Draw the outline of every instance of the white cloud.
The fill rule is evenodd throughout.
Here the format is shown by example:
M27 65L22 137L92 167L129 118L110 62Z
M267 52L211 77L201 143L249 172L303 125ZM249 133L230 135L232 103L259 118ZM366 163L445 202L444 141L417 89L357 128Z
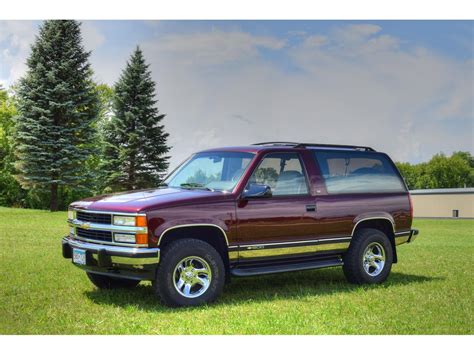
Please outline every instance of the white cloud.
M328 41L326 36L318 35L313 35L305 38L304 43L305 46L310 47L319 47L327 43Z
M83 21L81 27L81 31L83 39L84 46L86 50L92 51L103 45L106 39L105 37L95 25L93 21Z
M474 92L473 61L464 62L445 56L422 47L400 45L409 42L410 38L398 38L385 33L380 26L359 24L338 27L326 34L308 33L288 34L298 37L296 43L281 37L255 35L237 30L229 31L214 30L205 32L159 35L160 31L141 44L157 85L160 112L166 113L165 124L170 136L172 167L193 152L210 147L247 144L258 141L279 140L311 141L329 143L370 145L379 150L385 151L397 160L423 161L440 151L473 150ZM108 57L91 57L93 68L98 78L110 84L115 81L133 49L121 48L121 58L115 52ZM107 45L99 31L89 28L87 48ZM261 49L277 53L291 63L290 70L267 55L263 55ZM13 44L17 40L7 36L0 30L0 43L7 37ZM12 55L18 57L17 53L1 53L13 64ZM27 36L23 35L18 42L24 44Z
M29 21L0 21L0 81L6 86L12 85L16 81L26 72L26 59L29 52L30 46L34 39L37 31L37 26L35 22Z
M158 84L159 109L167 114L166 126L171 135L173 165L184 159L191 152L213 146L248 144L256 141L279 140L313 141L330 143L371 145L392 155L397 160L423 161L437 152L472 148L473 92L473 75L467 64L444 57L423 48L400 49L401 39L385 34L379 26L367 25L355 25L336 29L327 36L307 35L303 43L291 46L278 38L253 36L247 33L217 32L177 35L151 40L143 44L145 55L152 64L153 75ZM268 47L288 54L300 70L288 72L259 55L258 46L263 43ZM447 119L460 123L459 129L454 122L448 135L441 121Z
M151 56L172 58L179 61L182 65L197 66L208 66L217 65L225 62L240 61L255 57L258 53L259 48L274 50L282 49L285 45L285 40L283 40L268 36L256 36L243 32L225 32L218 30L191 34L180 34L168 35L156 38L143 44L144 49L148 51Z

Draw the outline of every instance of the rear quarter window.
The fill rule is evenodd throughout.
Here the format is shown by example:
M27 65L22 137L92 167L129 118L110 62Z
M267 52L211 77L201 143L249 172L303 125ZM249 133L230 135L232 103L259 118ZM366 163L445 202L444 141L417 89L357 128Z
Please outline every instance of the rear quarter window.
M327 192L331 194L352 193L398 192L404 192L406 189L404 184L390 159L386 155L379 153L372 153L356 151L315 151L314 155L325 181Z

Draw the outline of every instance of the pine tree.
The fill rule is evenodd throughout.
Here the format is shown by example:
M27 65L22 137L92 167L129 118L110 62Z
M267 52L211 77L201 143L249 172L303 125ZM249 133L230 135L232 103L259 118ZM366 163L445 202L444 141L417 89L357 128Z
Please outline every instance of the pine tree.
M25 76L20 82L18 93L18 116L16 122L16 147L18 178L23 187L30 188L40 191L50 191L50 210L55 211L58 207L58 188L65 187L72 190L84 188L84 183L90 177L84 166L94 151L93 145L94 129L92 124L97 115L98 100L92 80L92 72L88 60L90 53L85 51L82 42L79 22L70 20L64 21L44 21L31 49L31 54L27 61L28 70Z
M160 113L156 106L155 93L155 84L151 77L149 66L145 61L142 51L137 47L127 64L114 88L115 92L114 98L112 119L104 128L104 136L106 143L104 151L104 162L103 169L108 174L107 185L111 190L130 190L153 187L158 184L162 175L168 167L168 156L166 156L170 148L166 145L168 136L161 122L165 115Z

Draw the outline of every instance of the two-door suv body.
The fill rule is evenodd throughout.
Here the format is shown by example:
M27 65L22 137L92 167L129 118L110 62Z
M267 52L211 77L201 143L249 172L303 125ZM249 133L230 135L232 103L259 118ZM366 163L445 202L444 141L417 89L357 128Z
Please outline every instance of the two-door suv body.
M220 294L226 281L235 276L249 276L338 266L342 266L347 279L353 283L379 283L387 279L392 263L397 262L396 246L414 240L419 231L412 229L412 206L408 190L390 157L369 147L271 142L247 146L212 149L196 153L178 167L155 189L128 192L90 198L70 204L68 219L71 231L62 241L63 256L85 270L91 281L99 288L134 287L142 280L152 280L154 290L161 301L170 306L196 305L212 301Z

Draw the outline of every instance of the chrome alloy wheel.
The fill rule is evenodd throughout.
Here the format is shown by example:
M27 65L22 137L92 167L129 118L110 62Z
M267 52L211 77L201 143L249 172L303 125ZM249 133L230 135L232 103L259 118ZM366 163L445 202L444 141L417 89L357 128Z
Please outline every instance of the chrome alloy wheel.
M200 257L194 256L190 256L181 260L174 269L173 278L174 287L178 292L181 295L187 298L195 298L200 296L206 292L210 285L212 277L211 269L208 263Z
M371 242L366 248L363 254L363 264L365 272L369 275L373 277L377 276L383 271L385 263L385 251L382 245L377 242Z

